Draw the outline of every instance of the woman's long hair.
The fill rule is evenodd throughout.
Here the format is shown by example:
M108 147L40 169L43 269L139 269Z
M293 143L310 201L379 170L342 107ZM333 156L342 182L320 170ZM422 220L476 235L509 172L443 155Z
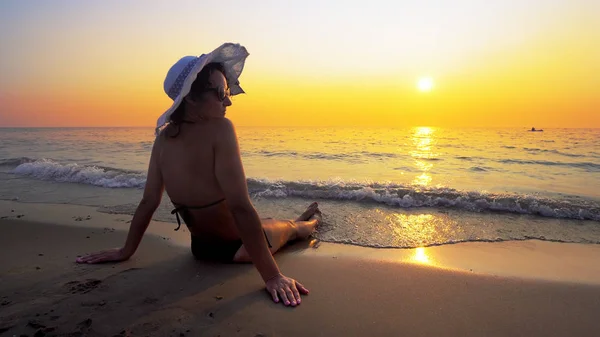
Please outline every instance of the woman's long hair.
M193 82L188 96L190 95L197 97L209 87L209 78L214 71L219 71L225 75L225 69L221 63L210 63L203 67L203 69L198 74L195 81ZM169 137L176 137L180 131L180 125L183 123L192 123L186 120L185 111L185 100L182 101L169 118L169 123L165 129L164 129Z

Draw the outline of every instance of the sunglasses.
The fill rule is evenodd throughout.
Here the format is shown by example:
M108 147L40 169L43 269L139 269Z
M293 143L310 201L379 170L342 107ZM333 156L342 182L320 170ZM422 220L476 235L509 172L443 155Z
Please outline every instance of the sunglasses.
M217 97L220 101L224 101L226 97L231 97L230 90L229 88L225 88L224 86L219 86L215 88L207 88L202 91L205 92L214 91L217 96Z

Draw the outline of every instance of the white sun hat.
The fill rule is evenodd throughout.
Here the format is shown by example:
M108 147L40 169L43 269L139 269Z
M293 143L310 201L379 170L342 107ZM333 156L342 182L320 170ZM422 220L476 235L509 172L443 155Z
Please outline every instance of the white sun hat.
M229 43L225 43L207 55L203 53L200 57L192 56L187 56L183 57L170 68L164 82L164 91L173 101L171 107L158 118L156 128L157 135L161 128L167 124L171 115L190 91L192 84L205 65L215 62L221 63L224 67L226 80L230 89L230 94L235 95L245 93L239 84L239 78L243 70L245 61L249 54L245 48L239 44Z

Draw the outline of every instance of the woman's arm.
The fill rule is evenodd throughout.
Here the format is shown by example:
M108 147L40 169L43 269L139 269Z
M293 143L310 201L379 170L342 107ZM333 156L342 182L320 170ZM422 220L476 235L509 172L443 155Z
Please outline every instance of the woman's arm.
M159 165L159 156L157 142L160 140L157 138L153 146L147 176L143 197L139 204L133 217L125 245L123 248L124 253L130 257L134 254L149 224L154 213L160 204L164 189L164 185Z
M111 249L94 253L78 258L75 262L82 263L97 263L113 261L121 261L129 259L136 251L155 211L160 204L164 188L162 177L158 163L158 137L152 149L143 197L138 206L133 217L125 244L123 248L119 248Z
M250 200L248 191L246 178L242 163L236 134L232 123L227 119L215 121L219 137L215 145L215 175L222 190L235 219L235 222L241 238L254 264L265 281L279 274L279 270L270 252L265 238L260 219Z
M215 175L224 193L233 216L242 241L255 266L265 282L267 288L275 302L279 301L277 294L284 300L285 304L289 304L288 299L294 304L301 302L298 287L306 294L306 289L294 280L282 275L268 247L259 217L250 200L244 171L235 130L232 123L226 118L215 121L219 137L215 145Z

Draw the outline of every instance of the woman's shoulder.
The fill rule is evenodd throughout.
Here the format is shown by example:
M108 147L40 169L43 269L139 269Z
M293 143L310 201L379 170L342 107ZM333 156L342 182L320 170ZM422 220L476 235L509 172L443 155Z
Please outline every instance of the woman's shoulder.
M223 117L224 118L220 118L212 119L209 121L211 129L215 130L216 131L218 135L224 135L235 134L235 128L233 122L227 118Z
M156 137L154 142L156 146L161 146L161 144L169 143L176 138L189 139L191 135L196 141L198 137L202 138L206 141L217 141L220 139L226 139L236 135L235 127L232 121L225 117L205 120L198 123L185 124L179 125L167 125ZM186 135L189 137L181 137Z
M229 119L225 117L221 118L216 118L209 120L217 127L219 127L225 129L234 129L234 125L232 121Z

